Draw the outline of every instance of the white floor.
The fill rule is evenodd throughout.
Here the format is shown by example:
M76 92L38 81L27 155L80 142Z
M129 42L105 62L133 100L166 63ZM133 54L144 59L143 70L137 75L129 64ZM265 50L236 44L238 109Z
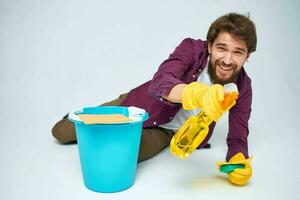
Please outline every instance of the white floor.
M50 136L49 127L45 126L38 128L32 123L33 128L28 126L25 130L19 125L14 130L3 132L1 143L1 181L0 195L1 199L79 199L168 199L180 199L184 198L195 199L256 199L299 199L298 185L300 179L298 169L299 148L297 148L298 138L296 130L289 129L290 138L285 138L276 133L285 133L284 129L270 127L252 131L252 138L262 137L265 141L251 139L250 147L253 158L252 162L254 171L253 177L249 184L243 187L238 187L230 184L225 175L218 172L215 166L215 161L222 160L225 155L226 147L224 142L225 136L222 125L226 120L226 116L217 127L215 134L211 140L212 148L195 151L187 160L180 160L171 155L168 149L155 157L138 165L135 184L130 188L122 192L110 194L97 193L89 190L83 184L78 152L76 144L66 145L57 144Z
M149 2L131 1L84 1L34 1L2 0L0 4L0 109L1 113L0 128L0 199L18 200L47 199L185 199L195 200L202 199L249 199L296 200L300 199L299 144L300 139L298 126L299 120L299 53L300 49L299 30L299 1L289 1L209 1L205 2L195 1L154 1ZM107 101L151 78L159 65L184 37L204 38L208 27L214 18L231 11L245 13L249 11L251 17L256 23L258 35L258 49L250 58L245 67L252 79L253 95L253 110L250 122L249 151L252 156L253 176L249 184L243 187L236 187L228 182L226 176L216 170L215 162L224 160L226 152L227 115L221 119L211 140L212 148L194 152L189 159L183 161L173 157L167 149L155 157L138 165L135 184L126 191L110 194L97 193L89 190L83 185L77 145L60 145L52 137L50 131L54 123L70 110Z

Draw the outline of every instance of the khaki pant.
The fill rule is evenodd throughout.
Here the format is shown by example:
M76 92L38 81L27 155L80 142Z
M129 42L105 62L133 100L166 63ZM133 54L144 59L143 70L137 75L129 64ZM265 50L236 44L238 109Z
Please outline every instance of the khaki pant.
M165 147L169 146L171 139L174 134L174 132L170 130L165 129L158 127L152 128L143 128L142 133L139 153L138 162L143 161L152 157L162 151ZM69 121L66 115L63 119L57 122L52 129L52 134L59 142L64 143L77 142L76 136L75 129L73 122ZM122 101L126 98L127 94L122 94L116 99L112 101L102 104L102 106L116 106L120 105Z

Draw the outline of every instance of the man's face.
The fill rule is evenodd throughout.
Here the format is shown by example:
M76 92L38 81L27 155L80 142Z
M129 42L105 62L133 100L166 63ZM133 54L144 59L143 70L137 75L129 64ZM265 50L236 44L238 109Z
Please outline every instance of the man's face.
M208 50L210 54L210 57L208 65L208 70L211 80L215 84L222 84L222 85L236 81L240 71L246 60L249 56L248 50L245 42L234 37L230 34L226 32L220 32L212 44L210 42L208 45Z

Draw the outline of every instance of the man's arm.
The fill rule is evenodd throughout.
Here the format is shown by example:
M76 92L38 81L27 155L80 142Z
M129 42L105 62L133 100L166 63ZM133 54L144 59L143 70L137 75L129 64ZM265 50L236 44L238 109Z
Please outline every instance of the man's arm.
M163 95L162 97L167 100L173 103L182 103L182 97L181 99L182 93L184 89L187 85L188 84L178 84L173 87L168 95Z
M163 103L169 104L176 103L181 103L181 98L180 100L181 93L185 84L182 79L187 71L193 66L194 58L194 49L193 45L194 39L188 38L182 41L176 48L172 54L170 54L169 58L162 63L157 71L154 75L149 88L149 93ZM161 97L162 98L169 101L162 101Z
M252 80L248 79L243 92L241 92L236 104L229 112L229 132L227 137L228 153L227 151L226 161L228 161L231 157L239 152L243 153L243 155L247 158L249 157L248 152L248 143L247 139L249 132L248 126L248 122L250 118L251 111L252 95L251 81Z

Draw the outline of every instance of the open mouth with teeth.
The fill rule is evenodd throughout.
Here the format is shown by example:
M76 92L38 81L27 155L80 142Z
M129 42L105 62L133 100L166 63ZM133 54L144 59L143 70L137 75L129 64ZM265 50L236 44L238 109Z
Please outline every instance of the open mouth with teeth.
M229 67L223 66L218 64L216 70L216 72L219 77L220 78L224 79L228 78L232 75L234 67L230 66Z

